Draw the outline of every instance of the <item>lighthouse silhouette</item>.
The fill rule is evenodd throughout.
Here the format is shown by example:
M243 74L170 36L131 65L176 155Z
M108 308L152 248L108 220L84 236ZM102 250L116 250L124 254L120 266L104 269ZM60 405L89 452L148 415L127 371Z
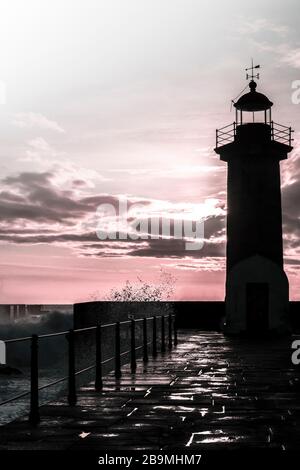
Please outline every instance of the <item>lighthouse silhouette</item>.
M264 335L289 333L289 289L288 280L283 268L282 218L280 177L280 161L285 160L292 149L292 129L272 121L271 109L273 104L264 94L257 92L257 84L254 80L260 76L254 72L261 66L254 66L252 61L252 66L246 69L250 90L244 94L234 103L235 111L235 122L216 131L216 152L222 161L227 162L227 237L226 260L226 295L225 299L226 313L225 331L229 334Z

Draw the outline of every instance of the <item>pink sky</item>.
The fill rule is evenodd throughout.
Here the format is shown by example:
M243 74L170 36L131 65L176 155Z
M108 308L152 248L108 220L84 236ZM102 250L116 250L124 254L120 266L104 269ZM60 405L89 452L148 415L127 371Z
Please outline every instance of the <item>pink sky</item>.
M289 159L281 164L284 219L285 267L290 281L291 299L300 299L299 206L299 106L292 103L292 82L300 78L299 8L295 0L280 2L268 0L241 3L236 0L226 2L183 0L82 1L47 2L11 0L0 17L0 41L8 46L0 52L0 121L1 131L0 250L1 258L0 303L69 303L88 299L97 291L100 298L112 288L140 278L156 283L161 267L177 277L174 298L179 299L224 299L226 188L226 166L214 153L215 129L234 121L229 102L246 86L244 71L252 56L262 65L259 90L267 94L274 103L273 120L295 128L295 148ZM131 216L204 220L204 245L201 250L185 251L183 244L169 240L98 240L96 233L102 203L118 205L119 200L129 200Z

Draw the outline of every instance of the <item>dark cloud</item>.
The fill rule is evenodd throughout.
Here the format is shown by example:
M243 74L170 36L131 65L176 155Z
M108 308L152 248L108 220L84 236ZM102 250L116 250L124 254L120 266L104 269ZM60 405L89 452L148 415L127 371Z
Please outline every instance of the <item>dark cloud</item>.
M206 241L201 249L193 250L187 250L185 240L179 240L173 239L165 240L160 239L156 240L147 240L147 247L141 247L129 252L129 256L155 257L160 258L180 258L189 257L193 258L214 257L221 257L225 256L225 242L213 243Z
M81 188L88 187L87 182L83 180L79 179L77 179L72 181L72 186L79 188Z
M5 191L1 191L0 194L0 200L14 202L23 202L23 197L16 194L10 193L12 192Z
M0 193L0 217L1 221L19 219L52 223L64 221L64 219L77 218L81 217L84 213L86 206L79 201L72 199L73 193L68 192L55 188L52 182L54 175L49 172L39 173L25 172L15 176L10 176L3 179L2 184L9 188L9 191L5 190Z
M84 234L60 233L52 233L48 235L41 234L31 235L17 235L13 233L9 235L10 234L1 234L0 230L0 241L6 241L11 243L22 244L35 244L61 242L95 242L98 240L95 232L83 233ZM100 239L98 243L101 243Z
M11 234L15 235L34 234L36 235L38 231L37 232L37 228L31 228L31 229L27 227L25 228L17 228L13 227L9 228L4 228L0 227L0 236L3 235L11 235ZM49 229L43 229L39 231L40 234L49 233L53 234L53 230Z
M206 241L202 249L192 250L186 250L186 240L178 240L174 238L174 221L172 217L168 218L159 217L161 228L164 221L168 221L171 229L170 238L161 238L152 240L149 233L147 240L141 239L133 240L129 237L125 239L107 240L99 240L96 233L97 220L94 228L88 216L93 214L101 204L111 204L115 209L118 216L119 196L105 194L85 195L81 197L72 189L60 188L54 184L55 174L48 172L40 173L26 172L15 176L6 177L2 181L4 187L0 195L0 241L18 244L37 244L68 243L75 247L85 256L114 257L123 256L169 258L186 258L219 257L224 256L224 243L212 243L212 240ZM215 216L205 219L205 240L223 236L225 222L224 216ZM152 204L150 200L132 198L126 202L128 209L137 204L146 206ZM75 187L84 187L84 180L75 180ZM151 225L149 218L139 222L147 222L149 232ZM133 222L132 218L128 217L128 223ZM75 188L72 180L70 187Z
M224 232L226 224L226 219L224 215L220 215L222 216L214 216L209 218L205 220L204 225L204 235L205 239L210 239L208 238L214 237L221 236Z
M292 155L288 159L283 168L287 177L283 179L287 180L287 181L282 188L282 199L283 221L283 230L286 240L286 246L288 246L291 238L299 238L300 234L300 203L299 205L300 197L300 148L297 142L295 144L295 148Z
M60 222L62 217L69 218L71 217L71 214L66 214L59 210L54 210L46 206L31 204L26 201L22 202L14 202L2 201L0 198L0 221L10 221L20 219L26 219L30 221L38 220L41 222L49 222L47 223Z
M88 205L89 206L91 205L95 207L102 204L110 204L117 208L119 203L119 199L117 197L110 195L94 195L92 196L88 196L81 198L81 202Z
M300 181L296 181L292 183L283 187L282 190L282 204L284 213L288 214L289 215L300 215L300 208L299 204L300 192Z
M33 172L24 172L14 176L9 176L3 179L2 181L4 184L22 186L22 187L39 186L47 185L51 184L51 180L54 175L50 172L43 172L39 173Z
M289 258L285 258L284 262L286 265L299 266L300 266L300 259Z
M31 221L49 222L47 223L59 222L63 223L71 219L81 219L87 214L96 211L98 206L102 204L111 204L114 208L118 208L119 204L119 197L111 195L103 194L82 197L78 198L72 190L61 189L56 187L53 183L53 179L55 175L49 172L41 173L26 172L15 176L10 176L3 179L2 183L6 188L0 194L0 221L8 221L21 219ZM145 205L150 203L142 199L137 201L128 201L128 208L137 203Z
M283 220L283 230L284 244L285 250L295 250L299 247L300 227L300 207L299 203L300 199L300 185L299 181L294 181L290 184L285 185L282 189L282 198ZM297 168L295 168L295 172L297 172ZM295 161L294 167L296 163Z

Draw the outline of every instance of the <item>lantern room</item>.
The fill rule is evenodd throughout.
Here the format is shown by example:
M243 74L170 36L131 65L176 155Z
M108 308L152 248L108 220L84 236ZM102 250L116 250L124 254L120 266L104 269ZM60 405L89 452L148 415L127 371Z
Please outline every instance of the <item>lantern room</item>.
M271 110L273 103L263 94L256 91L257 83L252 79L249 84L250 92L242 95L234 105L236 112L236 118L235 120L237 125L241 125L247 123L262 123L270 125L272 121Z

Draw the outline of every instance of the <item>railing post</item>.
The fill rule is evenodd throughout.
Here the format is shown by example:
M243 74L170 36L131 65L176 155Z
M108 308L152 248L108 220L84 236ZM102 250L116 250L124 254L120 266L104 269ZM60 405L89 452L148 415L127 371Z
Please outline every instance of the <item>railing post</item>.
M156 333L156 318L154 315L153 320L153 329L152 334L153 332L152 350L152 354L154 358L157 356L157 347L156 340L157 342Z
M161 317L161 352L164 353L165 351L165 319L163 314Z
M68 402L70 406L75 406L77 402L76 390L76 386L75 363L75 334L73 329L70 329L67 335L68 341Z
M122 374L121 373L121 362L120 343L120 323L118 320L115 325L115 375L116 379L120 379Z
M168 349L171 350L172 348L172 316L173 315L169 314L168 319Z
M274 123L275 122L271 121L271 140L274 140Z
M133 319L131 319L131 373L133 373L133 375L136 371L136 354L135 331L135 320Z
M143 362L146 363L148 362L148 351L147 328L147 318L144 318L143 321Z
M31 339L31 383L30 402L30 406L29 421L32 426L36 426L40 422L39 407L38 374L38 335L34 334Z
M174 346L177 346L178 342L177 336L177 332L176 317L175 317L173 321L173 325L174 337Z
M98 323L96 329L96 373L95 384L95 388L96 392L101 390L103 386L102 377L102 348L101 329L101 325L102 324Z

